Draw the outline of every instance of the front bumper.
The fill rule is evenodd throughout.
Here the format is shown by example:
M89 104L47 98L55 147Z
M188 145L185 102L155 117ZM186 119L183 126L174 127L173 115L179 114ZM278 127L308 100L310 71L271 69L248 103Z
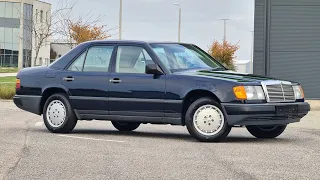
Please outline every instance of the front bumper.
M13 99L14 102L17 107L26 111L36 114L40 115L42 113L40 109L41 96L21 95L15 95Z
M228 125L285 125L290 123L299 122L301 118L303 118L310 110L310 105L306 102L298 102L294 103L276 103L254 104L242 104L222 103L222 106L227 119ZM294 113L287 113L277 114L276 107L284 107L286 106L296 106L298 110Z

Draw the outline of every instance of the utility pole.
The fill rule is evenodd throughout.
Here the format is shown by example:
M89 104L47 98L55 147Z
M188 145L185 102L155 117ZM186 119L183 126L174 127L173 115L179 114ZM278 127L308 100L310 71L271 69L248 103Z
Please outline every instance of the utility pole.
M224 21L224 35L223 40L226 41L226 37L227 33L226 30L227 32L227 21L231 19L220 19Z
M121 40L122 36L122 0L120 0L119 16L119 40Z
M254 31L250 31L252 34L252 39L251 48L251 52L250 67L250 73L254 74L253 73L253 62L254 48Z
M181 40L181 8L180 4L176 3L174 3L174 5L179 7L179 16L178 31L178 42L182 41Z

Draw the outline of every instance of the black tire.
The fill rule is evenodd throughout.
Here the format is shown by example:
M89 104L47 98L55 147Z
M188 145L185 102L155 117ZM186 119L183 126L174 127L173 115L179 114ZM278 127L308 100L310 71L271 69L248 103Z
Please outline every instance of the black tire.
M132 131L136 129L140 126L140 123L130 122L124 122L112 121L113 126L118 130L121 131Z
M224 113L223 112L221 105L213 99L209 97L204 97L195 101L189 106L185 116L185 122L188 130L191 135L196 139L202 142L217 142L223 140L229 134L231 130L231 126L228 125L226 117ZM194 121L193 117L197 110L204 105L212 105L218 108L221 112L223 116L223 120L222 127L216 134L212 135L205 135L198 131L193 122Z
M285 125L277 125L272 126L246 126L247 130L254 136L257 138L273 138L277 137L283 133L287 126Z
M72 131L76 125L77 123L77 118L66 95L61 93L56 93L58 94L54 94L49 97L46 102L43 109L43 117L44 123L48 130L53 133L68 133ZM56 100L62 102L65 108L65 119L63 123L58 127L54 127L49 121L48 117L47 116L47 111L49 104Z

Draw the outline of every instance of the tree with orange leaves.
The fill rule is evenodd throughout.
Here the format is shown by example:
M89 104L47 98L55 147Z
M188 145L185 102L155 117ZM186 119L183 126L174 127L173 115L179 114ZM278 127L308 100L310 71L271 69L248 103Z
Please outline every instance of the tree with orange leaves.
M228 69L235 70L236 70L236 68L234 64L234 59L236 58L235 53L240 47L239 46L237 42L237 44L233 44L225 40L221 43L216 40L215 39L213 43L209 48L209 49L208 53L218 61L228 68Z
M94 40L100 40L105 39L111 37L104 29L104 26L102 25L94 25L83 23L82 21L79 21L75 22L70 22L70 37L74 42L76 45L87 41Z
M56 37L59 39L63 39L69 44L70 48L74 48L77 45L84 42L94 40L100 40L105 39L111 37L110 31L115 30L115 28L107 29L107 25L103 25L102 22L102 16L100 15L95 15L94 13L90 12L83 16L73 17L71 11L69 12L60 13L57 19L60 19L59 24L55 25L58 27L57 30L57 34L60 35Z

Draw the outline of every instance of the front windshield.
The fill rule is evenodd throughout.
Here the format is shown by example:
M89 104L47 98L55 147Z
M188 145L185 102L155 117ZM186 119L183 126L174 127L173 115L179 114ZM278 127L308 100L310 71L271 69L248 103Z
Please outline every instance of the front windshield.
M151 44L151 46L162 62L168 69L172 72L183 70L194 69L225 69L221 65L216 62L215 61L215 60L195 46L194 46L190 44L167 44L163 43L165 44Z

